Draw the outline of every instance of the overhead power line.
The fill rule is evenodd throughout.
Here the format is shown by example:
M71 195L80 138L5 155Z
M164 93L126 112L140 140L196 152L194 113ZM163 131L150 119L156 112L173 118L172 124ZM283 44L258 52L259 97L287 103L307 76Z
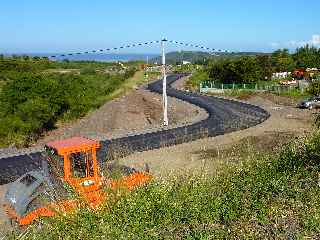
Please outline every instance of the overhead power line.
M58 54L50 56L48 57L53 58L80 55L96 53L110 52L111 51L124 49L131 48L148 45L160 43L162 41L156 40L158 41L152 41L140 43L127 44L119 47L110 48L94 50L72 53L62 54ZM234 53L227 50L218 49L206 47L199 44L195 44L180 42L179 41L167 40L168 43L170 43L178 45L182 45L188 47L196 48L212 53Z

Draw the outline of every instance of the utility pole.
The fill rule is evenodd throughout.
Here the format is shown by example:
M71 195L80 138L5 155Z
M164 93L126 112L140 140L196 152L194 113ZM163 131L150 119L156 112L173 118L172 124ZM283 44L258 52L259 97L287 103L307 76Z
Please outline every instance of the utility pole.
M168 126L168 109L167 92L166 88L167 86L166 66L165 51L165 42L167 42L167 40L168 39L164 38L161 40L162 56L162 62L163 80L163 124L164 126Z

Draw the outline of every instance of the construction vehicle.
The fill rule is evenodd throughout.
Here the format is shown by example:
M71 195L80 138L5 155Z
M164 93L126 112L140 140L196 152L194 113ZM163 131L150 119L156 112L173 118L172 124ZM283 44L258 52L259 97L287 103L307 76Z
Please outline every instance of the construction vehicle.
M47 143L43 154L42 169L38 171L33 171L25 174L10 185L5 196L6 202L5 207L9 218L21 225L28 225L40 217L51 217L61 213L73 212L84 204L94 211L98 210L108 199L108 194L105 189L117 190L122 189L129 191L150 181L151 177L148 172L143 173L127 167L122 169L126 170L124 175L117 179L105 178L99 168L99 164L97 158L97 151L100 146L96 141L81 137L74 137L69 139ZM109 172L113 169L109 167ZM76 193L77 197L73 197Z

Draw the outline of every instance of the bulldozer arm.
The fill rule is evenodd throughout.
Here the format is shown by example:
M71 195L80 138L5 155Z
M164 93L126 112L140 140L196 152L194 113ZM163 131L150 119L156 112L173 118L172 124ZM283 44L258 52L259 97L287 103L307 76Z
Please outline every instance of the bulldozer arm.
M51 204L47 206L38 208L34 210L26 215L21 217L17 216L15 212L12 208L8 207L7 208L7 213L9 217L13 220L14 220L21 226L25 226L29 225L35 221L36 220L42 217L51 217L55 216L59 214L67 213L75 211L79 203L75 200L67 200L60 203L55 204Z

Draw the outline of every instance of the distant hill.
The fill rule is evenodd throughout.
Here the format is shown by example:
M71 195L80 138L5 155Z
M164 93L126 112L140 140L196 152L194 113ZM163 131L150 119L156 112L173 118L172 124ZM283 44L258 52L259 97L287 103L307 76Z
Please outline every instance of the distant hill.
M246 56L250 56L265 55L270 53L254 52L248 52L226 53L212 53L197 51L173 51L175 52L170 52L166 54L166 61L169 65L170 64L182 63L182 61L187 61L193 63L197 63L202 62L209 59L232 58L234 58ZM150 60L151 63L161 63L161 57L159 56Z

